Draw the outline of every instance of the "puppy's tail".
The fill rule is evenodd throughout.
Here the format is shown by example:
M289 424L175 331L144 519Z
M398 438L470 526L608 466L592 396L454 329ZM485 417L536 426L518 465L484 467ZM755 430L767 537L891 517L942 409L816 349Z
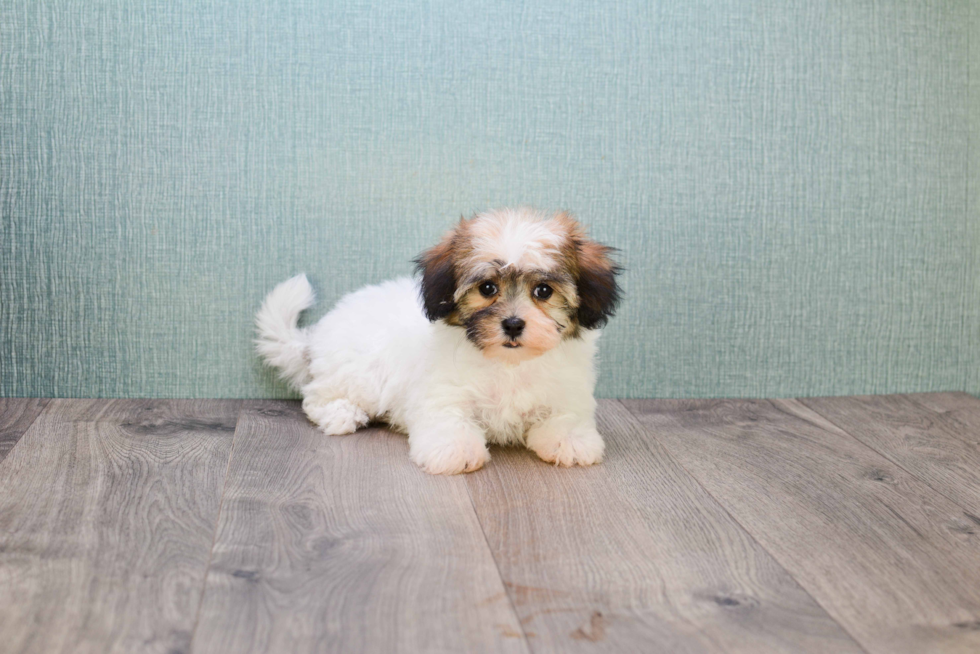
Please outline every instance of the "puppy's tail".
M300 274L276 286L267 296L256 317L258 336L255 342L258 353L269 365L279 369L281 378L288 382L294 389L299 390L309 379L308 362L306 354L307 337L305 331L297 327L299 314L314 304L315 294L305 274Z

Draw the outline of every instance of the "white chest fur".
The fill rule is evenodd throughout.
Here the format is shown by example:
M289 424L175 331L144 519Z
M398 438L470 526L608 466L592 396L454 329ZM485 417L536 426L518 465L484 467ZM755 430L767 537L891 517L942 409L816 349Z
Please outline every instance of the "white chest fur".
M453 342L452 348L445 351L444 365L437 366L436 382L443 397L452 396L458 407L481 427L490 442L508 445L522 444L528 429L551 416L568 412L575 403L591 403L591 392L594 385L593 362L596 335L588 334L585 338L567 342L538 358L513 366L485 359L475 348L460 342L454 331L435 331ZM452 364L447 363L452 356Z

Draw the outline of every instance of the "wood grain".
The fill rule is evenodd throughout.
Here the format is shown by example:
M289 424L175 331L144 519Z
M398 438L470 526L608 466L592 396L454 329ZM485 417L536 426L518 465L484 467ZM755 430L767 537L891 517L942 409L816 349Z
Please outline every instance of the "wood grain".
M0 462L3 460L45 407L50 400L37 398L0 398Z
M49 652L186 652L202 589L239 405L236 401L53 400L0 467L0 631L4 653Z
M969 534L980 534L980 443L970 443L970 430L949 416L940 415L907 395L875 396L801 399L802 403L823 416L838 427L955 502L964 509L962 529ZM973 441L980 440L974 431Z
M602 401L597 419L607 441L606 461L595 467L566 469L544 464L526 450L495 450L489 466L466 477L476 510L534 652L856 652L861 650L828 614L643 430L617 401ZM485 602L506 605L508 596L486 597Z
M906 396L920 405L933 411L939 415L944 425L948 427L949 431L969 446L980 446L980 399L966 393L955 392L951 393L934 393L912 394Z
M463 477L428 477L409 461L406 438L383 429L367 429L345 437L326 437L307 421L296 402L251 401L242 415L194 646L195 653L258 652L528 652L521 626L509 604L491 601L505 592L468 496Z
M962 530L962 509L897 466L827 423L824 418L795 401L672 401L640 400L623 402L661 443L869 652L980 652L980 538Z

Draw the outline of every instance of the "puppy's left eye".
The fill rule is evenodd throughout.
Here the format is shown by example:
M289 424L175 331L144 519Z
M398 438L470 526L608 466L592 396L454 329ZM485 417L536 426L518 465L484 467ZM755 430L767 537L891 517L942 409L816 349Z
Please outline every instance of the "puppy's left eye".
M538 285L534 288L533 293L534 297L538 299L543 301L549 299L553 293L553 289L548 285L543 283Z
M496 294L498 290L497 285L490 281L485 281L479 285L479 291L483 297L488 298L492 297Z

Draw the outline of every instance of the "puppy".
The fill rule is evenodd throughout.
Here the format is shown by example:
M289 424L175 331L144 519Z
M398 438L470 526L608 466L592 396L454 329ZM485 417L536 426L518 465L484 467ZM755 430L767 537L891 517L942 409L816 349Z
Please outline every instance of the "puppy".
M594 422L595 353L599 330L613 314L620 296L616 280L619 268L610 257L612 249L588 239L582 227L567 213L545 215L529 209L504 209L464 219L435 246L416 259L419 276L366 287L342 298L331 312L310 328L297 329L298 314L312 305L315 296L304 274L280 284L269 294L257 316L257 352L302 394L304 413L328 435L349 434L376 418L408 434L411 460L431 474L452 474L477 470L491 459L486 443L527 446L543 460L564 466L590 465L601 460L605 446Z

